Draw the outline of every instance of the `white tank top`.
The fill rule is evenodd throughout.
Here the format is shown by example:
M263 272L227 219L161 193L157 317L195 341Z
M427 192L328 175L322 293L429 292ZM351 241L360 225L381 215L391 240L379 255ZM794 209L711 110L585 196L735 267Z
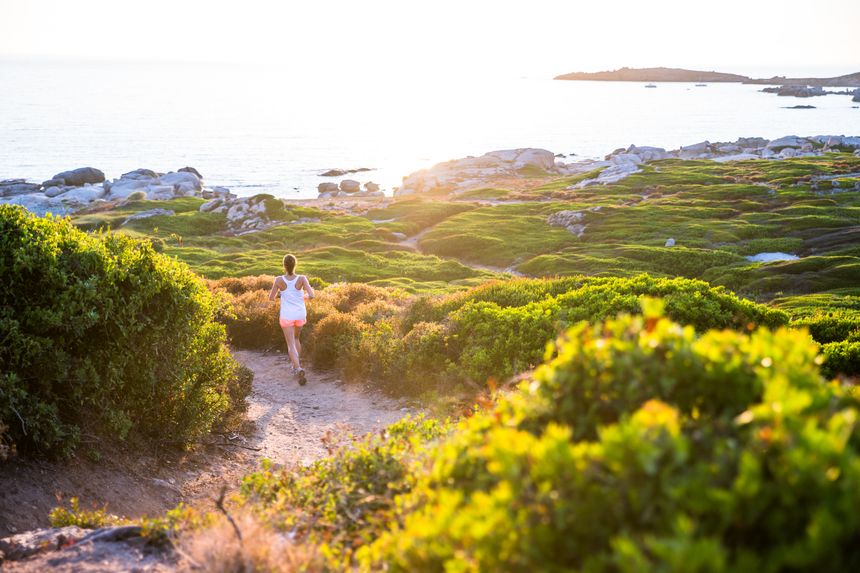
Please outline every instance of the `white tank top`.
M280 318L287 320L305 320L307 315L304 299L304 290L295 288L300 275L296 275L292 280L287 279L285 275L280 277L286 284L286 288L280 291L280 297L281 301L280 308Z

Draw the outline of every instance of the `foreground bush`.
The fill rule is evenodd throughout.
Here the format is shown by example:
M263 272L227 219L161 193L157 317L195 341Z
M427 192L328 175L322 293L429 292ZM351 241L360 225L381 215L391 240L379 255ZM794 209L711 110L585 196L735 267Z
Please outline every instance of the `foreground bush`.
M21 208L0 205L0 359L0 426L8 426L8 439L15 443L19 451L65 453L73 448L82 430L119 439L134 435L181 443L190 441L209 431L213 425L243 408L249 384L249 372L240 372L226 348L224 327L215 321L218 305L203 283L184 265L155 252L149 244L111 233L88 235L74 228L67 220L36 217Z
M499 398L496 404L459 423L449 434L414 436L425 445L404 448L400 433L358 454L351 448L296 474L262 473L246 482L245 499L275 521L317 543L342 566L352 563L367 571L745 571L749 572L850 571L860 567L860 513L860 431L857 424L860 407L852 388L824 381L817 370L818 349L805 332L785 328L744 333L728 330L696 331L660 317L625 317L595 325L579 324L566 331L546 364L514 391ZM382 490L362 489L353 480L357 474L364 485L390 481L400 493L391 501ZM334 492L351 491L350 498Z

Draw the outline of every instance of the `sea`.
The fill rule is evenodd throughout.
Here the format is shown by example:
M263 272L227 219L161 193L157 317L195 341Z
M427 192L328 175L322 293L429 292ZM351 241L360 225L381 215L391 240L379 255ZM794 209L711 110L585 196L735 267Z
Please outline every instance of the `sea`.
M529 147L544 148L566 156L562 161L601 157L615 149L633 144L673 148L702 141L733 141L739 137L831 134L860 135L860 105L844 94L802 99L761 93L762 85L659 83L652 89L639 82L571 82L542 77L461 77L450 79L429 76L341 78L335 69L307 79L275 67L208 64L72 62L0 60L0 179L21 178L39 182L63 170L84 166L100 168L110 180L139 167L165 172L191 165L203 174L206 185L227 187L240 196L267 193L290 199L315 198L319 182L342 180L320 175L330 169L371 169L344 177L376 182L390 193L408 174L446 160L502 149ZM813 105L816 109L789 109L797 105Z

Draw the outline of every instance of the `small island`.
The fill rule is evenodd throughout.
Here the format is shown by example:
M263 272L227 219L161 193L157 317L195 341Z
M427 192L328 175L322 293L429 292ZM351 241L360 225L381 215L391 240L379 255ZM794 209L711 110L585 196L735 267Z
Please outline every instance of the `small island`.
M648 68L632 68L624 67L613 71L589 72L576 72L559 75L553 79L560 80L585 81L627 81L646 82L737 83L769 85L780 85L830 87L860 87L860 72L829 78L790 78L783 76L775 76L770 78L756 79L742 75L711 71L704 71L662 67Z
M624 67L615 71L587 72L576 72L555 76L555 80L594 81L626 81L649 82L695 82L699 83L712 82L744 82L750 78L740 75L710 71L700 71L675 68L658 67L654 68L632 68Z

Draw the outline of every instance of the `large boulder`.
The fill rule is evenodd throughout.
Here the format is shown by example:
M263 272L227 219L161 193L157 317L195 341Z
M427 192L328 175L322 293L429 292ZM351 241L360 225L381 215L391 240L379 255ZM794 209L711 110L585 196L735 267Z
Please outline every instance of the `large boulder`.
M203 178L199 171L194 168L194 167L187 166L176 170L179 172L185 172L194 174L197 178L202 180Z
M766 146L766 148L776 153L785 148L794 148L799 149L810 142L808 140L794 136L785 136L772 141Z
M739 147L744 150L750 151L751 150L757 150L765 147L769 142L767 139L759 137L741 137L734 143Z
M320 194L327 193L336 193L339 189L338 184L330 182L326 182L318 184L318 191Z
M105 176L103 172L97 169L90 167L83 167L63 172L56 174L51 178L55 180L62 180L65 185L78 187L87 184L95 184L105 182Z
M380 191L380 186L377 184L373 182L366 182L364 186L367 192L375 193Z
M161 185L172 185L177 194L194 193L201 191L203 187L200 178L193 173L180 171L168 173L159 177L159 181Z
M347 193L355 193L359 191L361 186L359 182L355 180L346 179L340 182L340 190Z
M140 168L133 171L123 174L120 179L147 180L154 179L160 176L161 174L149 169Z
M663 148L648 146L641 146L631 145L624 153L637 156L641 159L640 163L643 162L653 161L667 158L669 155L665 149Z
M713 149L709 141L704 141L692 145L680 147L678 154L682 159L690 159L702 157L712 153Z
M68 203L87 204L97 199L103 198L105 195L105 190L99 185L87 185L85 186L77 187L63 193L59 198L64 202Z
M550 170L554 168L555 162L555 153L544 149L528 148L520 148L509 150L500 150L487 153L484 157L496 158L505 163L510 163L513 169L519 169L531 166L546 170Z
M140 191L146 192L153 179L149 178L126 178L124 174L122 178L113 182L106 182L104 185L105 189L109 191L109 198L114 199L124 199L133 193Z

